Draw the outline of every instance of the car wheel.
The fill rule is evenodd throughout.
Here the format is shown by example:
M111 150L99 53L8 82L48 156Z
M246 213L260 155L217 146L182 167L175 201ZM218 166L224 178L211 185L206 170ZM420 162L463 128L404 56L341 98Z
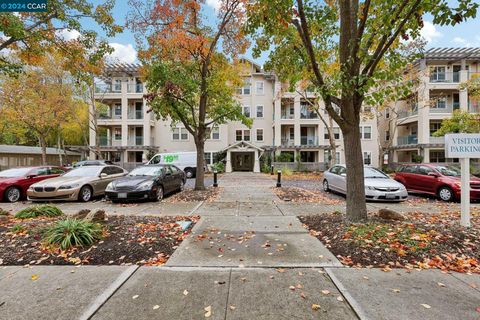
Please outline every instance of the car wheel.
M193 169L189 168L188 168L184 170L186 177L186 178L191 179L189 178L193 178L194 174Z
M325 179L323 182L323 189L325 192L329 192L330 191L329 186L329 184L327 180Z
M185 187L185 181L183 180L182 179L180 185L179 190L180 192L184 191Z
M438 190L438 195L441 200L448 202L453 200L454 198L453 192L451 188L444 186Z
M93 195L92 188L88 186L84 186L80 189L79 196L79 200L83 202L87 202L91 200Z
M9 202L17 202L21 197L21 191L19 188L15 187L9 187L5 192L5 199Z
M164 195L164 191L162 186L158 186L157 190L155 194L155 196L153 200L156 201L161 201L163 199Z

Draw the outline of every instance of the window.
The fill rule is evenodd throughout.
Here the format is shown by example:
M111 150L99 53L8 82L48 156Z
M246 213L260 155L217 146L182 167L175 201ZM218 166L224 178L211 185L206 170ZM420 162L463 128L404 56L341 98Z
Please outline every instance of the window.
M333 130L334 138L335 140L339 140L340 138L340 128L338 127L333 127L332 130ZM329 136L327 128L325 128L325 132L324 137L327 141L329 138Z
M324 153L324 162L330 162L331 158L331 151L329 150L325 150ZM336 152L336 157L335 162L336 164L340 164L341 163L340 152Z
M264 82L262 81L257 81L255 86L256 94L259 95L263 95L264 93Z
M390 140L390 131L388 130L386 130L385 135L385 140L388 141Z
M430 136L433 136L434 133L439 130L441 126L441 122L430 122Z
M257 107L256 105L256 117L259 118L263 118L264 114L264 107L262 105L258 105Z
M445 109L446 107L446 98L444 97L438 97L435 101L435 103L433 107L434 108L441 109Z
M247 117L249 118L251 116L250 107L251 106L245 106L245 105L241 108L243 108L243 114Z
M211 165L212 163L212 154L211 152L207 152L203 154L205 155L204 156L205 162L207 165Z
M61 174L65 173L65 171L59 168L55 167L51 167L49 171L50 174Z
M188 140L188 130L185 128L180 128L176 127L178 128L172 128L172 139L177 141L181 140L185 141Z
M211 131L211 139L214 140L219 140L220 136L220 131L218 126L214 126Z
M40 168L36 169L36 171L35 175L40 176L48 175L50 174L49 172L49 168L47 167L43 167L45 168Z
M360 127L360 131L361 139L363 139L368 140L372 138L372 127L370 126L362 126Z
M444 66L435 66L430 68L430 81L435 82L442 82L446 80L446 67Z
M236 141L242 141L242 130L236 130Z
M245 80L244 78L244 86L239 88L237 88L237 93L241 95L250 95L251 87L251 80L250 78L246 78Z
M121 81L122 80L118 79L114 81L114 86L113 91L120 92L121 90Z
M289 138L290 140L294 140L294 127L290 127L289 130Z
M119 167L112 166L111 168L110 166L111 174L120 174L124 173L123 169L122 169Z
M429 152L430 156L430 162L433 163L444 163L446 162L445 153L443 150L438 150L440 151L431 151Z
M371 165L371 156L372 156L370 151L364 151L363 154L364 164L367 165Z
M114 140L121 140L122 138L122 132L121 128L114 128Z
M431 172L434 172L434 170L428 167L424 166L417 166L417 172L418 174L427 175Z
M243 133L243 140L246 141L250 141L250 130L244 130Z
M263 129L257 129L256 132L256 141L263 141Z
M122 114L122 109L121 105L118 105L118 104L114 106L114 116L121 116Z
M371 113L372 109L371 106L365 106L363 107L364 113Z

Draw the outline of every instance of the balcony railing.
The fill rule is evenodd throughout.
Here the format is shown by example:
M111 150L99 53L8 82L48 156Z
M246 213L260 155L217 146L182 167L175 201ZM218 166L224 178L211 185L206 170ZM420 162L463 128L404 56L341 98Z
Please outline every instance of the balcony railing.
M282 139L281 142L282 146L294 146L295 144L293 139Z
M443 137L434 137L430 136L429 139L429 143L434 144L444 144L445 142L445 137L441 136Z
M143 93L143 85L142 83L138 83L136 84L128 84L127 89L127 93Z
M441 72L435 73L437 72L431 72L429 82L432 83L459 83L460 81L460 72Z
M121 93L121 85L117 84L112 85L110 84L95 84L95 93Z
M453 111L453 105L445 105L445 107L441 108L433 106L429 108L429 113L452 113Z
M141 120L144 118L143 111L144 110L133 110L135 111L130 111L128 114L128 119L132 119Z
M130 137L128 140L128 145L135 146L142 146L144 145L143 140L144 142L143 136L136 136L134 137Z
M397 138L397 145L405 145L416 144L418 143L418 139L417 135L409 135L407 136L401 136Z
M316 119L318 118L318 114L315 111L301 110L300 114L300 118L303 119Z
M114 115L110 114L106 113L108 114L100 114L98 117L99 120L118 120L122 118L121 115Z
M281 117L281 119L294 119L294 114L290 114L287 110L282 110Z
M304 146L313 146L318 145L318 137L314 136L301 136L301 145Z
M418 110L413 110L409 111L402 111L398 112L398 119L401 119L416 115L418 114Z

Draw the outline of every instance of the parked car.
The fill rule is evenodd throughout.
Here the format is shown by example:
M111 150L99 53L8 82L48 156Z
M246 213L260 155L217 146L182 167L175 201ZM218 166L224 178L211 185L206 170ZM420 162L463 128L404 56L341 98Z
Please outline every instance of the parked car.
M457 166L449 165L423 164L406 164L400 166L395 174L394 179L404 184L409 192L414 193L419 193L432 195L437 197L444 201L450 201L459 200L461 196L461 177L460 170ZM471 189L470 194L471 200L480 200L480 179L471 175L470 182Z
M27 192L28 199L34 201L52 201L56 200L77 201L88 202L94 197L104 195L105 189L110 182L127 174L127 171L117 166L107 165L105 166L85 166L73 169L61 176L36 183L30 186Z
M147 164L148 165L154 164L169 165L174 165L185 172L187 178L191 178L195 177L196 171L196 166L197 166L196 162L197 152L177 152L175 153L160 153L155 155Z
M40 166L38 167L28 167L16 168L0 171L0 200L11 202L16 202L22 199L26 199L27 193L27 189L34 183L47 179L53 178L65 173L66 169L55 166Z
M403 201L408 198L408 194L404 185L392 179L386 174L379 170L369 166L365 166L364 168L365 190L366 200L387 201ZM346 176L347 170L345 165L336 165L324 172L323 187L324 191L335 191L346 195Z
M86 161L82 161L76 162L73 166L73 168L76 168L84 166L91 166L110 165L114 165L114 163L112 161L108 160L84 160Z
M108 184L106 191L106 197L114 202L125 200L135 200L146 199L154 201L160 201L164 195L171 192L183 190L186 180L186 176L184 172L177 167L172 165L145 165L147 166L138 167L133 170L127 175Z

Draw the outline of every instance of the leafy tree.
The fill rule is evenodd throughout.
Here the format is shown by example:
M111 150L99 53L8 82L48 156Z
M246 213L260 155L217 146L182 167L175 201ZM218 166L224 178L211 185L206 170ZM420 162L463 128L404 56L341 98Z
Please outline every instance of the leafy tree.
M447 0L355 0L324 1L314 0L258 0L248 4L249 16L246 29L256 39L255 54L271 49L269 62L266 67L275 70L281 78L295 84L304 77L312 82L316 91L322 98L329 114L342 130L346 157L347 173L347 218L352 221L359 221L367 218L365 198L363 163L359 128L362 104L375 105L381 104L385 98L403 90L398 84L402 83L402 71L420 55L415 46L411 48L407 40L419 38L424 14L431 14L434 24L447 25L454 25L468 18L475 17L478 4L471 0L459 0L453 8ZM376 85L382 81L390 81L393 85L382 90L376 90ZM340 112L335 112L334 104L340 107ZM332 73L331 68L335 68L336 72Z
M443 120L440 128L433 135L437 137L442 136L449 133L480 133L480 114L466 112L468 111L455 110L451 118L447 118Z
M184 1L168 0L142 1L138 0L130 0L129 4L136 9L128 14L129 25L136 34L140 45L146 41L148 46L140 51L139 55L144 65L143 69L149 92L147 99L152 109L159 118L171 119L173 125L181 122L193 137L197 153L197 166L195 190L204 190L204 145L211 127L228 121L239 120L248 125L252 122L242 114L240 105L235 98L235 88L242 86L242 65L236 59L238 54L244 52L248 43L240 28L245 16L245 2L241 0L226 0L222 2L216 21L209 21L203 13L203 1L188 0ZM219 52L223 46L223 53Z
M2 94L0 97L0 111L5 119L15 127L32 133L35 135L42 150L42 161L44 165L47 164L46 155L47 141L60 127L68 118L80 103L74 94L74 89L75 83L71 83L71 78L68 73L58 67L59 63L56 57L45 57L41 67L30 67L16 77L11 77L5 76L2 80Z
M34 64L41 62L41 58L52 50L61 51L69 58L68 64L70 71L75 72L80 68L95 68L104 55L112 50L105 40L98 41L97 32L90 28L83 28L87 25L91 26L93 22L100 26L109 38L122 31L122 27L116 24L111 14L114 4L114 0L96 1L102 3L95 5L87 0L48 0L48 12L19 13L5 12L0 14L0 38L0 73L15 73L21 70L23 63ZM80 36L74 40L64 36L64 31L77 32ZM8 55L10 51L17 52L16 59ZM84 57L88 57L85 61Z

